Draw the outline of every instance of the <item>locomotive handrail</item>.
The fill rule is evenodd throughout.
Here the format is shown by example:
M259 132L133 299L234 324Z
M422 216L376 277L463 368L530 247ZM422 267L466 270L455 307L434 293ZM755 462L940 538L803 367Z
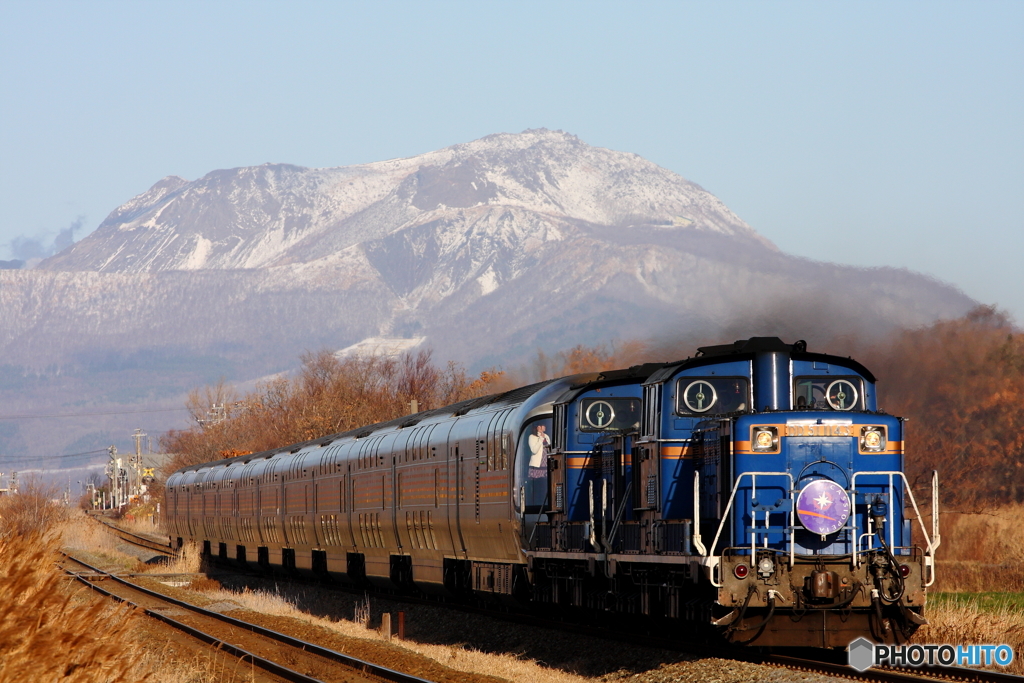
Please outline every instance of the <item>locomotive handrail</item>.
M702 541L700 530L700 522L701 524L700 511L699 482L700 472L695 470L694 475L693 495L694 503L694 516L692 540L694 545L701 556L707 556L708 552Z
M933 471L932 483L933 505L933 533L936 537L936 543L932 542L912 490L904 473L900 471L863 471L854 473L851 479L851 510L855 510L857 492L855 485L858 476L888 476L888 487L889 504L887 512L887 520L889 536L889 546L894 548L893 539L893 519L895 512L895 506L893 502L893 488L894 477L898 476L902 481L913 508L926 543L925 559L926 567L932 568L924 587L930 587L935 581L934 562L935 552L941 539L938 533L938 478L937 471ZM854 545L851 561L855 567L859 564L860 544L860 538L855 514L850 516Z
M893 495L893 475L898 474L898 471L870 471L866 472L856 472L851 476L849 493L851 500L851 512L855 513L857 492L856 487L856 482L858 475L871 476L887 476L887 494L889 502L886 512L886 521L888 528L888 544L890 548L894 547L894 521L895 499ZM852 567L859 566L859 558L861 537L858 533L857 514L851 514L849 518L850 527L853 533L853 552L851 558ZM870 524L870 512L868 518ZM866 546L865 550L870 549ZM867 493L864 498L867 499Z
M938 475L937 470L933 470L932 475L932 526L933 532L932 536L933 544L933 549L937 550L941 543L941 538L939 522L939 492Z
M752 499L756 489L756 476L785 476L789 481L788 491L792 492L794 486L793 475L789 472L745 472L738 475L735 481L726 507L724 511L714 539L708 551L708 555L713 555L723 529L728 520L740 484L744 477L751 476L752 484ZM790 567L795 563L795 506L790 506L790 523L788 528L790 553ZM712 572L709 578L713 586L720 588L722 584L716 582ZM756 534L752 534L752 559L754 556L756 541ZM752 511L753 519L753 527L756 528L756 511ZM770 512L766 511L766 527Z

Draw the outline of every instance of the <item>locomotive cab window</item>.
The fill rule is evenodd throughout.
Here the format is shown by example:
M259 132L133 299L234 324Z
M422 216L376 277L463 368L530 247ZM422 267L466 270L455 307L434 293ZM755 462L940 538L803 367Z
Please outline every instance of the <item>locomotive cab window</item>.
M856 410L864 410L862 378L856 376L840 377L825 375L826 376L798 377L794 380L794 409L815 409L845 411Z
M641 417L641 400L632 398L588 398L581 401L579 412L579 429L584 432L626 431L638 429Z
M749 383L746 378L726 377L681 377L677 385L677 415L704 415L721 414L747 411L749 403Z

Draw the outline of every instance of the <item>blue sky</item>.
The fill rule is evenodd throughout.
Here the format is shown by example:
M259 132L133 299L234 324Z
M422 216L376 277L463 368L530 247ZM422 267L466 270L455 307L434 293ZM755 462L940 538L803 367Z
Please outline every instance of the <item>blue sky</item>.
M762 234L790 253L855 265L907 267L949 281L982 302L999 304L1024 323L1024 224L1024 2L707 2L364 2L30 2L0 0L0 260L51 243L59 232L81 220L76 240L95 228L112 209L168 174L194 179L214 169L281 161L306 166L335 166L408 156L497 132L540 127L567 130L594 145L635 152L707 188Z

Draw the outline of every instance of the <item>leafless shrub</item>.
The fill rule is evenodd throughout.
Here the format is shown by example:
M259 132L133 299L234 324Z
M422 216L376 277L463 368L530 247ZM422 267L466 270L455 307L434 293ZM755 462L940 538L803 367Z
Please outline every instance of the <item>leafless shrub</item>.
M392 419L409 413L411 401L416 400L421 411L500 390L503 372L485 371L473 379L455 362L440 369L432 363L430 351L404 355L400 357L340 358L328 351L303 355L303 367L296 378L278 378L233 402L231 391L222 385L191 392L187 406L199 422L193 429L171 432L162 439L166 449L175 454L168 466L168 472L180 467L274 448L348 430L363 425ZM213 405L225 407L214 411Z
M28 479L21 485L18 494L0 497L0 534L26 535L34 533L43 535L59 531L60 527L70 519L70 511L60 500L60 491L55 487L48 487L33 479Z

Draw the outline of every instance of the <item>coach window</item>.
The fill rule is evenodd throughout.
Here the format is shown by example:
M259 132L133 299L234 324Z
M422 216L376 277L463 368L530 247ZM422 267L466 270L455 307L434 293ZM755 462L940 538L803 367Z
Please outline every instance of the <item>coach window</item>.
M860 377L846 376L822 375L798 377L794 381L794 409L813 409L847 411L863 409L863 385Z
M695 416L722 414L746 411L749 404L749 384L747 378L725 377L681 377L677 384L677 414Z
M521 434L516 460L520 480L525 487L526 509L539 511L544 504L548 491L548 457L551 453L553 418L548 416L530 421Z

